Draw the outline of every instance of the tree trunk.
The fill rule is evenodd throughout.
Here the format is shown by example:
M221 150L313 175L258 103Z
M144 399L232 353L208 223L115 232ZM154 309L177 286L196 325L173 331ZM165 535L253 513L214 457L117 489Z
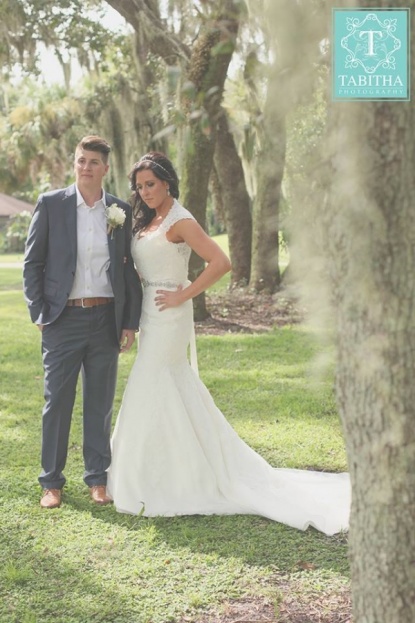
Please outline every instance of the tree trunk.
M185 149L182 176L182 192L183 204L188 207L202 226L206 228L206 208L209 180L213 164L213 158L217 133L217 122L223 90L228 68L233 52L238 26L238 12L241 8L231 0L222 0L217 10L217 15L214 20L208 23L206 29L199 36L193 48L186 76L194 91L193 97L188 100L186 90L183 99L183 107L189 116L198 109L200 116L190 121L188 142ZM194 299L194 312L196 320L202 320L209 316L206 306L204 292ZM192 252L189 270L190 279L194 280L204 268L204 261Z
M189 208L201 226L206 230L206 208L209 179L212 167L214 146L214 137L206 137L203 133L199 123L195 123L191 128L191 145L185 156L181 183L182 187L181 199L184 205ZM189 264L189 279L193 282L203 270L205 266L204 260L192 252ZM210 315L206 309L205 294L203 293L193 299L195 320L204 320Z
M181 199L184 205L191 211L202 226L206 226L206 209L209 179L212 166L216 134L216 124L228 68L233 52L238 26L238 21L241 3L233 0L219 0L212 8L212 15L206 20L204 28L194 44L189 59L189 50L176 35L168 31L158 12L158 3L154 0L105 0L114 8L131 24L136 32L146 33L149 49L169 65L186 65L186 87L183 91L182 103L184 111L188 116L188 138L182 158ZM208 316L204 294L194 298L195 319L200 320ZM195 279L204 267L204 262L193 253L190 262L189 273L190 279Z
M333 105L331 143L334 166L331 172L332 189L329 197L328 216L330 264L338 331L338 361L337 388L340 411L345 431L353 494L350 537L354 623L413 623L415 619L415 345L415 280L414 276L415 256L415 178L415 115L413 103L363 101ZM375 7L391 4L377 1L363 4ZM414 2L394 3L406 7Z
M224 231L226 227L225 224L225 218L223 196L218 174L214 163L211 173L209 187L210 195L212 202L212 208L213 216L212 220L214 229L217 230ZM208 225L210 230L212 223L209 221Z
M307 98L313 85L316 67L321 60L321 44L328 36L321 24L321 9L325 2L313 1L272 0L272 2L260 3L254 0L247 0L250 9L259 20L262 26L270 58L274 59L269 69L268 87L263 113L263 124L258 128L259 148L255 158L256 163L254 208L253 213L253 236L251 281L250 285L257 290L266 290L273 292L280 283L278 235L282 180L285 166L286 138L285 120L287 115L303 98ZM246 79L250 82L255 72L249 64L246 70Z
M218 121L218 131L214 158L216 171L219 179L226 226L229 242L230 257L232 265L231 286L248 285L250 278L252 234L252 221L250 209L251 202L246 187L242 164L238 154L233 136L229 129L225 111L222 111Z
M413 312L415 305L415 224L414 213L415 117L413 104L389 102L354 102L336 107L334 115L337 167L334 172L331 200L330 246L338 332L338 363L337 386L339 405L345 431L353 494L350 536L353 598L356 623L412 623L415 619L415 383L415 324Z
M280 283L278 230L279 226L279 207L281 196L281 186L285 162L286 139L285 126L285 113L278 104L281 98L282 89L275 75L270 75L264 113L263 127L261 133L261 148L257 156L256 172L257 190L254 201L252 261L251 278L250 285L258 291L264 290L271 293L275 291ZM277 70L275 66L273 72Z

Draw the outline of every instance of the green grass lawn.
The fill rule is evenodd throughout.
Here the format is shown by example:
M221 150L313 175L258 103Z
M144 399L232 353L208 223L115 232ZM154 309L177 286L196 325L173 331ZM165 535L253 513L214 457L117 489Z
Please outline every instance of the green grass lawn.
M13 253L2 253L4 254L0 254L0 264L14 264L19 263L20 265L23 261L23 254Z
M0 385L0 623L157 623L195 621L203 608L216 607L228 599L252 595L268 595L275 605L276 614L283 595L279 587L279 578L284 578L284 587L292 580L317 597L349 585L345 536L327 537L312 529L303 533L260 517L249 516L160 518L148 519L117 514L113 507L94 507L82 479L82 431L80 394L75 406L66 474L67 478L62 508L43 512L39 506L38 476L43 382L39 331L31 324L23 301L18 270L0 268L0 363L2 371ZM273 465L341 471L346 469L345 452L333 396L332 373L315 374L315 363L322 349L314 334L301 325L260 335L198 336L199 374L238 433ZM119 408L122 392L136 352L121 356L115 410ZM9 286L2 280L10 270Z
M22 269L15 267L6 267L0 265L0 292L3 291L17 290L22 288ZM1 258L4 256L0 256L0 264L1 262Z

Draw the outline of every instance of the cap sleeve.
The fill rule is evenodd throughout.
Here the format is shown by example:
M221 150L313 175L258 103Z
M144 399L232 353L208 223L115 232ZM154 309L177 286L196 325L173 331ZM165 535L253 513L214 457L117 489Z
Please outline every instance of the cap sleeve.
M181 220L187 219L196 220L194 216L185 208L178 203L175 199L173 205L160 227L165 233L176 223Z

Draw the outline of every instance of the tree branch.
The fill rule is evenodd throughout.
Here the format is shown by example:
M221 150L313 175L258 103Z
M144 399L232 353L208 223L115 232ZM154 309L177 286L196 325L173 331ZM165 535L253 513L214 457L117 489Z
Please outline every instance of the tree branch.
M158 12L157 4L152 0L105 0L113 8L144 38L145 38L152 53L160 57L165 61L167 65L176 65L179 60L188 60L190 56L190 49L184 44L171 32L167 32L166 27Z

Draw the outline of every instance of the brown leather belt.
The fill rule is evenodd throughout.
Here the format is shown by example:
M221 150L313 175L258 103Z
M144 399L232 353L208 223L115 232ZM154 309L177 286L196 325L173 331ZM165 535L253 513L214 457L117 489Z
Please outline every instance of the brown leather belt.
M73 307L73 306L77 307L88 308L108 304L114 301L114 297L88 297L90 298L69 299L67 302L67 306Z

